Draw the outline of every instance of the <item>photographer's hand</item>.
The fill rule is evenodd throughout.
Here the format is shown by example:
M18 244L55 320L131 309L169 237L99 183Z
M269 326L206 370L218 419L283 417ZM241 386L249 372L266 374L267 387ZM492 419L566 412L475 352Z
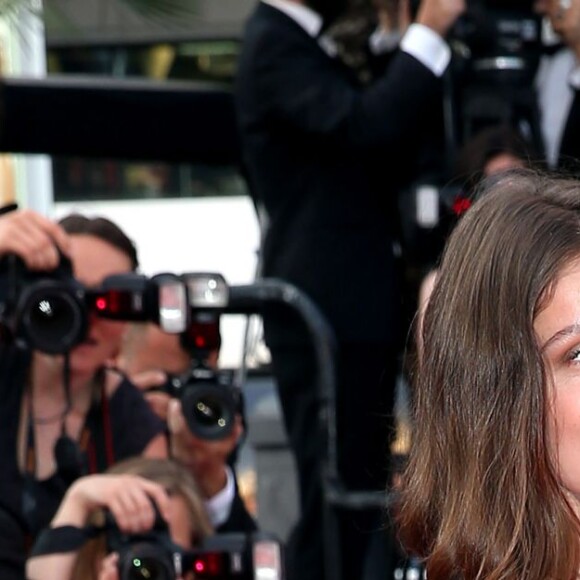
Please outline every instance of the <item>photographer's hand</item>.
M58 266L60 258L58 250L68 255L70 250L70 244L69 237L59 225L38 213L31 210L16 210L0 216L0 256L12 253L18 255L23 259L27 267L33 270L51 270Z
M168 407L171 397L167 394L163 392L149 389L162 386L168 379L167 374L160 370L148 370L133 374L129 377L132 383L143 392L144 397L147 401L152 409L163 421L167 421Z
M151 529L155 521L156 514L152 501L154 501L163 518L167 518L169 511L169 499L167 493L161 485L135 475L113 475L106 474L86 476L79 479L69 488L58 510L51 523L51 527L66 525L84 526L90 513L99 508L106 508L110 510L119 528L125 533L138 533Z
M189 469L198 484L203 495L208 499L214 496L225 487L227 479L226 467L228 458L235 448L243 432L241 417L237 415L232 432L223 439L212 441L201 439L193 435L188 427L182 412L180 400L172 399L169 404L167 421L170 433L170 445L172 456Z
M466 7L465 0L422 0L417 15L416 22L428 27L437 33L442 37L445 37L447 33L460 15L464 12Z
M101 508L108 508L113 515L119 528L126 533L139 533L151 529L154 524L156 516L152 501L154 501L162 517L169 519L171 510L167 493L162 486L135 475L91 475L80 478L69 488L62 501L58 510L50 524L51 528L65 526L84 527L90 514L95 510ZM31 580L43 580L47 578L70 578L79 551L73 551L36 556L28 559L26 569L26 577ZM104 576L109 580L113 578Z
M98 577L98 580L119 580L119 573L118 569L119 561L119 557L117 553L113 552L105 557L102 561L101 564Z

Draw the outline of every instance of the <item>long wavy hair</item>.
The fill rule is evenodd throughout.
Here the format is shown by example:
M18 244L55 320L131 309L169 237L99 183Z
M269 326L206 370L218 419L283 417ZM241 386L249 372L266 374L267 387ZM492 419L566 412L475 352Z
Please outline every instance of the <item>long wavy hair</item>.
M549 300L559 273L571 260L580 259L580 182L520 170L498 179L467 213L450 236L442 261L440 274L425 314L422 336L425 351L412 376L414 436L408 465L404 474L398 513L399 536L408 551L425 558L428 580L520 580L576 580L580 566L580 525L559 480L555 458L550 455L548 437L551 380L534 329L535 318Z

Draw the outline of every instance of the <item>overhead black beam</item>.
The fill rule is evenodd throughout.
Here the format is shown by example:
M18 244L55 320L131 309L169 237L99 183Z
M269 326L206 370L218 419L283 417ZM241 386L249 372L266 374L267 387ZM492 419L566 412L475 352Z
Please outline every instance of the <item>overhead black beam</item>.
M49 77L45 79L26 79L6 78L0 79L0 152L44 153L56 156L66 156L226 164L239 162L240 151L232 94L228 88L215 84L188 82L164 82L88 77Z

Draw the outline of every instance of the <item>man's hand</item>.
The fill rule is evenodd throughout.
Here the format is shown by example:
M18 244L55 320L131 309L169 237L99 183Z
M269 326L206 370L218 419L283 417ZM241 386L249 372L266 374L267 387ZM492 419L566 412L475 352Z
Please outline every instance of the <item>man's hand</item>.
M466 7L465 0L422 0L417 15L416 22L426 26L437 32L440 36L445 37L448 32L460 15L464 12Z
M225 487L227 479L226 466L228 458L235 448L243 432L241 416L236 415L235 422L231 433L226 437L220 440L210 441L199 438L192 434L183 415L180 400L173 399L169 402L167 421L170 433L170 445L172 456L187 467L194 477L205 497L209 499Z

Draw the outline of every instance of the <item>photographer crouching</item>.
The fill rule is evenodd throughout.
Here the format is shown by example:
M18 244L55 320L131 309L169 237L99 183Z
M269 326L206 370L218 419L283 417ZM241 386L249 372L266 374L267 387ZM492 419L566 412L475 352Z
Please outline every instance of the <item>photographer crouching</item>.
M69 488L49 528L41 533L27 565L27 578L31 580L57 579L62 580L129 580L135 578L147 578L160 580L191 579L194 574L183 571L180 558L212 532L202 500L194 481L186 469L174 461L134 458L117 464L105 474L82 477Z

